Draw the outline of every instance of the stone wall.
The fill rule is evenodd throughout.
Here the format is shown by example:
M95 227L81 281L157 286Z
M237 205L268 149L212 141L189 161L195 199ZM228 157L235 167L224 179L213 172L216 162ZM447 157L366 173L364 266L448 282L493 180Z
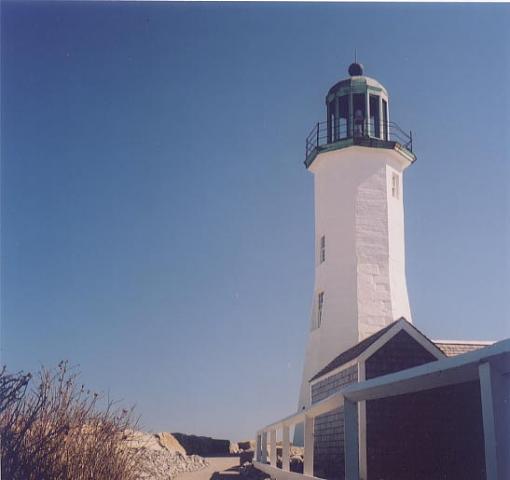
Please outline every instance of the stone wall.
M389 204L387 196L386 168L382 164L382 168L368 176L359 184L357 194L355 209L355 242L357 265L357 303L359 339L364 339L381 329L398 317L394 316L391 299L389 261L389 237L388 212Z

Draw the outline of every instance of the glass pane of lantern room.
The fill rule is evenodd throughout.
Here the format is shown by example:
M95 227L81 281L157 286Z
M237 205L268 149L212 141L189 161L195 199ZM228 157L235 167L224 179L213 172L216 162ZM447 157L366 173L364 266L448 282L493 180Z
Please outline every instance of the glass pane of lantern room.
M334 107L334 101L328 104L328 108L327 137L327 142L330 143L334 140L333 139L334 134L333 134L335 122Z
M334 120L332 124L332 129L333 141L337 141L339 137L338 128L338 121L339 123L338 114L338 98L334 97L336 98L331 102L331 108L334 113Z
M364 136L364 127L366 115L365 108L365 94L353 94L353 106L354 136Z
M382 113L383 117L382 121L383 129L383 140L388 140L388 120L387 107L387 103L383 98L382 103Z
M338 133L338 138L341 139L347 138L349 135L349 108L348 95L345 95L339 98L339 110Z
M375 95L370 95L370 106L369 104L370 112L370 136L380 138L380 125L379 102L379 96Z

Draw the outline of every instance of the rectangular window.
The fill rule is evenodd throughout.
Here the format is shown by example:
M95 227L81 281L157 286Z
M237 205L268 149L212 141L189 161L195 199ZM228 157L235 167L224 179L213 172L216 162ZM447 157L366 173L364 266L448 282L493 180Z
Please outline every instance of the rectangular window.
M325 241L325 237L323 234L320 239L319 259L319 263L323 263L325 261L326 255L325 251L326 245Z
M395 198L399 198L399 175L395 173L393 173L392 178L392 196Z
M324 292L320 292L318 295L317 315L317 328L320 328L322 321L323 312L324 298Z

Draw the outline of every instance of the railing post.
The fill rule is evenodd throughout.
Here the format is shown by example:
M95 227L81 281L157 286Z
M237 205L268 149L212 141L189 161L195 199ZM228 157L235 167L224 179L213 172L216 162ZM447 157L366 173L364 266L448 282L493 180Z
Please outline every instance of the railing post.
M344 432L345 472L345 480L359 480L359 453L358 430L358 408L357 403L344 398Z
M481 404L485 453L486 475L487 480L497 480L508 479L510 474L510 460L508 453L510 446L510 437L508 433L508 425L510 425L510 414L508 406L510 399L510 379L501 373L495 365L488 362L479 364L479 378L481 397Z
M305 416L304 425L304 460L303 471L304 475L313 476L314 470L314 417Z
M368 138L371 134L370 123L370 96L367 91L367 93L365 96L365 120L366 128L364 132L364 136Z
M256 453L255 455L256 461L260 462L261 460L261 437L260 433L257 433L256 440Z
M319 145L319 123L318 121L316 128L317 128L316 139L316 146L318 149Z
M289 426L284 425L282 433L282 471L290 471L290 441Z
M276 436L277 432L276 429L274 429L270 431L270 462L271 466L276 467L277 463L277 451Z
M268 432L264 431L262 433L262 442L261 440L262 446L261 459L261 463L267 463L267 433Z
M410 150L412 153L413 149L413 141L412 132L410 129Z

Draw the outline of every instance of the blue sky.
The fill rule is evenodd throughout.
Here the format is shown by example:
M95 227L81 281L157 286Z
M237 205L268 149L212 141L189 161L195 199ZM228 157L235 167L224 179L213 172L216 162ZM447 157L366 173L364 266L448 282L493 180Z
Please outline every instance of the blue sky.
M438 4L184 4L3 2L2 7L2 361L12 370L31 370L66 359L80 367L87 385L136 406L144 428L204 434L237 439L252 437L256 428L289 414L296 406L313 289L313 178L303 167L304 139L315 122L325 119L324 96L331 85L344 77L355 47L368 75L376 78L390 90L390 118L414 133L417 162L406 173L405 192L408 287L415 325L432 338L499 339L510 336L509 157L510 9L508 5Z

